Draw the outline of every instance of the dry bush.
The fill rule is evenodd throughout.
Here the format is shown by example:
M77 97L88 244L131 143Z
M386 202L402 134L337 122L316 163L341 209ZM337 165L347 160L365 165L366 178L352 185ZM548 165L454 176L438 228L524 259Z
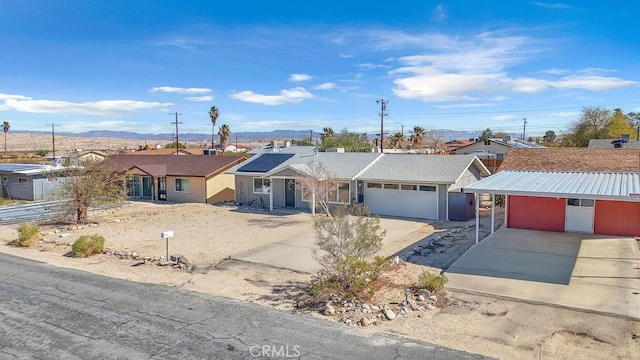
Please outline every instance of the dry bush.
M36 243L38 238L38 234L40 231L39 227L34 224L26 223L20 225L18 229L18 239L12 243L22 247L28 247L32 246Z
M73 257L88 257L95 254L101 254L104 250L104 245L105 239L103 236L96 234L90 236L88 235L84 235L74 242L72 246L72 253Z

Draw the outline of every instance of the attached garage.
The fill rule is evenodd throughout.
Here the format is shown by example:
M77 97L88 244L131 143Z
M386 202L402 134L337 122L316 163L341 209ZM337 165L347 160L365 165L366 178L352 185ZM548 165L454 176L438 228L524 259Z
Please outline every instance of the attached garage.
M422 218L427 219L438 219L438 197L436 185L425 185L371 182L367 182L365 188L365 202L368 206L371 213L382 215Z

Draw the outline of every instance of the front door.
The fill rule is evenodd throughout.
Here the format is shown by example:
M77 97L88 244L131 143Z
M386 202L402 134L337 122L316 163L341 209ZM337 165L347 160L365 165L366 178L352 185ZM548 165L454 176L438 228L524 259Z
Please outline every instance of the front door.
M295 179L286 179L285 182L285 207L295 207Z
M166 181L166 177L159 177L158 180L158 199L161 200L167 200Z
M565 224L565 231L572 232L593 233L594 221L594 200L588 199L568 198L567 202Z
M152 177L148 176L143 176L142 179L142 197L151 197L152 195L152 183L153 185Z

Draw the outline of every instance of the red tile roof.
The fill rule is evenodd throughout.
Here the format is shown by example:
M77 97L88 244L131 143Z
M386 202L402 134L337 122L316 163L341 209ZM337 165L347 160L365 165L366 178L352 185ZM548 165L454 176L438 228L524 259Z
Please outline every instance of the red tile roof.
M534 148L512 149L507 155L499 170L534 171L573 171L596 172L640 172L640 149L605 149L583 148L570 148L560 147L558 148Z
M102 163L112 170L120 173L130 169L136 167L154 176L158 176L163 172L169 176L183 176L208 177L220 173L245 160L245 158L238 156L186 156L164 155L116 155L109 158Z

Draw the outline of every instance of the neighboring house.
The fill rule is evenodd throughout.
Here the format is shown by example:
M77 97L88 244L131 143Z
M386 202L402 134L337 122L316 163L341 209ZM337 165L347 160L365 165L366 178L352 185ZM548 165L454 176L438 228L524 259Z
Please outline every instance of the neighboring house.
M107 155L103 152L97 151L93 150L95 151L88 151L81 153L77 156L79 162L88 161L101 161L105 159L106 159Z
M191 202L212 203L224 201L233 201L235 186L234 177L223 172L244 161L244 157L232 156L192 156L158 155L114 155L103 162L106 167L126 176L125 187L127 197L176 202Z
M508 136L502 139L490 138L492 139L481 140L465 146L462 146L451 152L456 155L465 154L472 154L477 151L483 151L487 153L495 154L495 158L500 159L504 159L509 152L513 149L526 148L545 148L545 147L534 143L512 138Z
M348 153L338 152L276 153L272 152L254 156L244 163L231 169L227 173L236 175L236 204L267 207L271 210L275 208L310 208L309 195L300 188L299 177L308 174L313 163L321 164L340 183L338 191L327 200L331 206L346 205L358 203L366 204L372 214L429 219L454 220L467 220L473 216L473 197L461 193L460 188L490 174L485 166L474 156L440 156L373 153Z
M588 148L598 148L602 149L606 148L627 149L640 149L640 141L633 140L627 139L590 139L588 144Z
M291 145L290 141L273 141L267 145L259 146L248 151L249 154L254 155L266 153L271 153L275 152L292 154L293 153L309 153L315 149L315 146L307 146Z
M126 154L139 155L203 155L203 149L178 149L178 154L176 154L176 148L153 148L149 149L134 151Z
M640 236L640 149L547 148L549 149L513 149L501 166L498 173L478 182L464 187L464 193L505 195L505 227L560 232L568 231L595 234L630 236Z
M29 164L5 163L0 163L0 174L2 182L2 194L5 198L22 200L37 201L45 201L52 200L55 196L55 192L60 186L64 179L61 175L67 168L60 166Z
M461 147L473 144L477 140L473 139L466 140L464 139L455 139L444 143L444 145L447 151L452 152L456 150Z

